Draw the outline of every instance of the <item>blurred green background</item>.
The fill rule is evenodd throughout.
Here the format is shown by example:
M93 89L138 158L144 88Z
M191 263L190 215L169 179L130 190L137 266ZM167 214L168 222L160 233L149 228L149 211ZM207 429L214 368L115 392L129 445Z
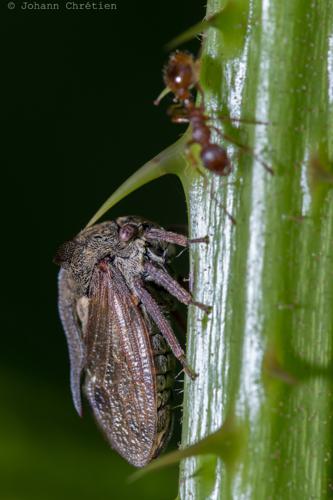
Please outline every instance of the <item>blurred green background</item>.
M162 88L161 68L167 56L162 45L204 16L203 2L170 0L166 3L142 2L127 2L119 0L116 11L52 11L22 10L18 1L15 9L9 10L4 2L2 21L6 40L3 46L2 71L4 119L2 200L4 204L2 220L3 244L3 324L0 355L0 500L89 499L173 499L177 493L177 467L154 473L132 485L126 481L133 469L109 448L93 421L86 406L83 420L77 416L71 401L67 348L57 312L56 299L57 268L51 261L58 245L78 232L112 191L141 165L176 139L183 130L169 122L165 112L167 106L153 107L153 101ZM108 217L136 213L157 221L164 225L185 223L186 209L181 188L176 178L165 177L134 193L109 213ZM169 447L175 447L179 436L179 427L173 441ZM188 48L197 51L200 43L195 41Z

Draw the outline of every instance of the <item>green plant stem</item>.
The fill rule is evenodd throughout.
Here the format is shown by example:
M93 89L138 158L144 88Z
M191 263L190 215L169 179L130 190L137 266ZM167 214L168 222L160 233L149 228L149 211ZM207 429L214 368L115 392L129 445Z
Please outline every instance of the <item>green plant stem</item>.
M180 499L318 499L331 497L333 486L332 462L333 326L333 95L333 3L325 0L305 1L255 0L250 2L247 32L244 45L238 56L226 62L223 50L223 34L212 28L207 31L202 57L202 82L209 114L221 111L235 117L255 118L269 122L268 126L239 124L241 141L252 147L276 172L271 176L258 161L235 146L227 146L234 165L234 173L224 180L208 174L206 179L194 176L183 180L189 207L191 237L210 235L209 248L192 247L191 260L195 299L214 307L209 319L192 307L189 314L188 359L199 376L195 382L185 381L182 446L193 444L216 430L229 418L234 418L245 431L243 450L234 469L213 455L188 458L181 463ZM222 5L221 0L208 0L208 15L218 11ZM221 128L221 122L217 117L214 124ZM236 225L226 213L226 208L235 220Z

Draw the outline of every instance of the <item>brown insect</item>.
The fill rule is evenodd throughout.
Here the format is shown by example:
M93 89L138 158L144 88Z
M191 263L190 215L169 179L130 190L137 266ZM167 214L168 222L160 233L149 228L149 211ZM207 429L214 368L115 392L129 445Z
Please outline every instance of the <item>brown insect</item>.
M193 55L189 53L180 51L176 51L170 55L169 60L165 67L163 72L164 80L167 90L173 92L175 99L175 102L180 105L171 107L169 113L173 122L178 123L190 123L192 132L192 138L187 144L188 147L193 144L198 144L201 148L200 155L203 166L217 175L222 176L228 175L232 170L232 166L226 150L221 146L212 142L211 136L213 130L226 140L233 143L243 150L252 154L259 162L263 164L264 168L272 174L272 169L264 162L255 155L251 148L241 144L231 137L221 133L219 129L210 124L211 117L205 113L205 102L204 93L199 81L199 72L200 70L199 61L194 59ZM192 89L197 90L201 97L201 102L199 106L195 104ZM245 120L228 118L232 121L249 123L264 124L263 122L254 121L250 122ZM154 103L157 105L167 92L163 91ZM221 116L221 118L226 119L226 117Z
M192 137L187 145L198 144L201 146L200 156L204 167L218 175L223 176L228 175L232 169L231 163L225 149L211 141L211 134L214 127L208 124L209 118L205 113L204 98L204 94L199 83L199 62L194 59L192 55L186 52L178 51L170 55L169 60L164 69L164 81L167 88L174 93L175 100L182 105L182 109L176 108L177 114L175 114L175 108L171 108L172 121L176 123L190 123L192 131ZM191 89L194 88L201 94L201 103L199 107L195 105ZM155 101L155 104L159 104L160 98Z
M59 310L69 349L71 369L71 388L74 405L78 413L82 415L81 390L81 374L85 374L85 393L93 410L94 415L111 446L130 463L138 467L146 465L162 451L168 440L172 426L172 416L170 401L173 378L174 356L179 360L187 374L193 379L196 375L187 362L184 353L164 313L160 290L164 289L184 304L194 304L207 312L209 308L193 300L192 295L168 274L166 266L173 243L185 247L189 242L206 241L206 239L188 240L185 236L168 231L139 217L122 217L114 221L104 222L83 230L74 239L63 244L56 253L55 262L61 265L59 276Z

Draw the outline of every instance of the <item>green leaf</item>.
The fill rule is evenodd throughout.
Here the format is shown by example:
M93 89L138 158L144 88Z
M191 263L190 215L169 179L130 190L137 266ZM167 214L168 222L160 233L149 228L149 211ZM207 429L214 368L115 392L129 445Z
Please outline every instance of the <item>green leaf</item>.
M244 45L245 38L248 20L249 8L248 0L225 0L220 10L201 22L196 24L175 38L166 45L166 50L171 50L190 40L199 34L204 33L210 28L214 28L219 31L223 39L223 52L225 58L231 58L236 56Z
M220 429L203 439L192 445L165 455L153 461L149 465L133 474L131 479L135 480L141 477L147 473L177 463L186 458L201 455L214 455L222 459L229 468L233 469L239 458L243 444L245 440L245 430L238 425L234 416L230 416ZM216 459L208 458L205 462L195 474L205 477L210 484L212 477L212 463L216 464Z

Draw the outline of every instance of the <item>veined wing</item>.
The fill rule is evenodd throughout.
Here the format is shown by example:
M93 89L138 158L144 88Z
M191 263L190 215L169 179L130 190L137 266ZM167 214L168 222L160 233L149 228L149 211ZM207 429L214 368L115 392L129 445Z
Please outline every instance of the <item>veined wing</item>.
M149 462L154 456L166 432L165 428L162 434L158 434L157 402L156 379L153 354L150 342L149 328L120 271L106 261L102 261L94 270L90 287L89 316L84 338L87 349L86 382L86 393L96 418L112 447L131 463L139 467Z
M85 347L82 338L82 334L78 319L76 308L77 304L74 292L74 283L69 274L65 269L61 269L58 276L58 286L59 292L58 307L61 320L66 336L70 360L70 382L73 401L75 407L79 415L82 415L82 409L80 385L80 380L85 360Z

